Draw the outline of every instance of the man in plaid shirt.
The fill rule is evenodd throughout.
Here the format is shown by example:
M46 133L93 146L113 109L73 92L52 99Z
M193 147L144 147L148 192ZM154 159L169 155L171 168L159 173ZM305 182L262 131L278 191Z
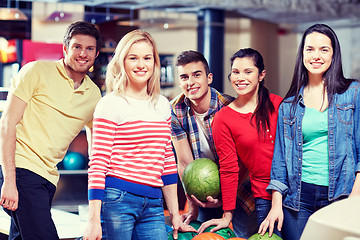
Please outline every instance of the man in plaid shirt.
M189 163L198 158L209 158L218 163L218 158L213 140L211 128L211 123L216 112L233 101L233 97L220 93L210 86L214 76L210 73L208 63L201 53L194 51L183 51L177 58L176 64L179 78L179 85L182 89L182 93L171 101L172 109L172 139L176 154L178 167L178 172L181 179L184 170ZM237 209L236 210L242 217L240 222L236 223L233 222L234 230L238 237L249 237L257 231L257 223L254 202L250 187L250 181L246 180L238 189ZM205 203L200 201L193 196L187 196L190 211L182 216L183 220L188 223L192 220L196 219L203 222L213 219L222 218L223 215L221 199L214 199L209 195Z

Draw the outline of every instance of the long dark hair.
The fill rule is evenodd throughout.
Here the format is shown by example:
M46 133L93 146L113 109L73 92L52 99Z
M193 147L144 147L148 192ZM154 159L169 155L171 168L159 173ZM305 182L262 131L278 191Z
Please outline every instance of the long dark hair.
M293 108L299 99L299 93L302 87L306 86L309 80L308 76L308 72L303 63L303 52L305 41L306 36L311 33L315 32L323 34L327 36L331 40L333 51L332 61L329 68L323 75L324 84L326 88L328 97L329 105L331 104L336 93L340 94L346 91L351 83L356 80L352 79L346 79L343 74L341 55L340 45L337 37L335 32L328 26L324 24L315 24L307 29L303 35L301 42L299 46L297 54L295 67L291 84L289 89L284 99L294 96L292 103Z
M250 122L252 122L252 119L255 117L256 126L259 136L265 136L267 128L270 128L270 119L269 115L275 111L275 108L273 104L270 100L270 95L269 90L265 87L264 80L259 83L258 96L258 104L251 118ZM230 59L232 68L235 58L248 58L252 59L255 66L259 71L259 75L265 68L263 58L261 54L257 50L250 48L244 48L236 52ZM231 72L228 77L230 81Z

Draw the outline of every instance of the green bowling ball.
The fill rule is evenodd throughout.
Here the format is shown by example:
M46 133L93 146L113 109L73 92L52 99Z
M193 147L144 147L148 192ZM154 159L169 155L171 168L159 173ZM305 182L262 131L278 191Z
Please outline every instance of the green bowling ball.
M211 196L215 199L220 193L220 180L218 167L216 163L210 159L204 158L200 158L195 160L188 164L183 173L182 180L186 192L189 196L193 195L201 201L205 202L207 197Z
M179 230L178 235L178 240L185 240L192 239L194 236L199 235L195 232L180 232ZM202 222L196 220L192 220L189 224L191 226L196 230L201 226ZM173 230L168 232L168 240L174 240L173 237Z
M232 229L228 228L224 228L214 232L219 235L226 239L237 237L236 236ZM192 220L189 225L190 225L196 229L197 230L199 229L202 223L203 222L201 222L197 220ZM211 232L209 231L215 227L216 226L211 226L204 230L204 232Z
M193 220L188 224L197 230L199 229L202 223L203 222L201 222L197 220Z
M178 236L177 240L190 240L198 234L195 232L179 232L181 231L178 232ZM170 240L174 240L173 235L174 230L173 232L173 230L168 233L168 238L166 239Z
M279 236L274 233L273 233L271 237L269 237L269 233L267 232L263 235L265 236L260 236L262 235L257 233L253 235L247 240L281 240L283 239L279 237Z

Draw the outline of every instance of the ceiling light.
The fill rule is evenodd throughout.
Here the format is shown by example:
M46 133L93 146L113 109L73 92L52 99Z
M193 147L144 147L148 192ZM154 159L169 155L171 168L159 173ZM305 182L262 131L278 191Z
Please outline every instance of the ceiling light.
M5 20L22 21L27 21L28 19L28 18L20 9L16 8L0 8L0 20Z
M73 15L74 14L62 11L55 11L49 15L45 20L48 21L53 21L57 22L62 21L72 21Z

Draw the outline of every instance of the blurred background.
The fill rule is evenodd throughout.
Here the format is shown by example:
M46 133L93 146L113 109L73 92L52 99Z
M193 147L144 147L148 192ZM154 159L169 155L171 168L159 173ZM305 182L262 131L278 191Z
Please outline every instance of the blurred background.
M106 67L117 43L127 32L139 28L147 31L155 38L161 58L161 77L162 93L171 100L180 93L174 62L177 54L185 50L197 50L203 53L209 62L211 70L214 74L213 87L223 92L235 95L227 79L230 70L230 57L240 48L251 47L260 51L264 58L266 71L266 84L271 92L284 96L289 87L294 67L298 44L305 29L315 23L325 23L332 27L338 35L341 44L344 72L347 77L360 78L360 0L153 0L28 0L24 1L12 0L0 0L0 99L5 100L11 79L25 63L40 59L56 60L62 57L62 40L66 27L73 21L84 20L94 23L99 27L104 40L104 44L92 70L89 74L95 83L103 90ZM61 178L54 204L69 211L76 211L78 204L87 203L87 183L86 164L78 164L79 167L65 167L61 164ZM81 132L71 145L69 151L83 154L79 161L88 160L85 132ZM0 109L4 102L0 100Z

